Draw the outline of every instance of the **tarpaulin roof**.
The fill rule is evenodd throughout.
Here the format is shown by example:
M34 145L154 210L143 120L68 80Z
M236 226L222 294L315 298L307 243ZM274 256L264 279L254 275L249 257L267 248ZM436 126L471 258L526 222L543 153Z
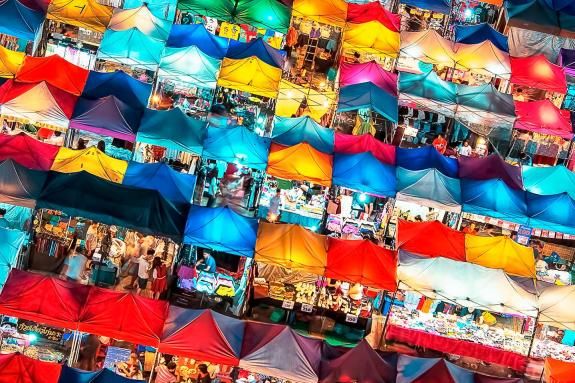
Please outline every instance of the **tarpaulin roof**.
M406 355L400 355L397 364L397 383L430 383L434 382L451 383L474 383L474 372L464 369L441 358L419 358Z
M190 209L184 235L184 242L188 244L194 245L241 256L251 257L253 256L258 228L258 220L240 215L228 206L212 208L193 205Z
M0 379L3 383L11 382L26 383L57 383L62 369L62 364L40 361L18 353L8 354L0 355L0 371L2 371L2 375Z
M334 152L345 154L354 154L366 152L369 152L380 161L386 164L395 165L395 160L396 156L395 151L395 146L384 143L378 140L370 134L356 135L337 133L335 135L335 141Z
M282 69L285 59L285 52L272 47L261 38L258 38L246 43L233 40L230 41L230 44L225 57L236 60L240 60L252 57L255 57L269 65L278 68Z
M58 146L42 143L24 133L16 135L4 135L0 134L0 161L11 159L28 168L38 170L50 170L54 160L59 150Z
M359 283L366 286L389 291L395 291L396 287L397 253L393 251L379 246L368 240L345 240L328 237L328 243L327 264L325 274L326 277L350 282Z
M224 161L231 163L236 162L248 167L261 170L265 169L268 161L268 154L271 141L269 138L262 137L242 126L238 126L231 128L220 128L211 126L208 127L206 137L203 144L204 147L202 155L208 158Z
M515 118L515 108L512 95L500 92L491 84L489 83L483 85L475 86L461 85L457 85L457 94L456 99L458 105L456 115L460 118L484 125L494 126L500 126L505 124L511 127Z
M23 231L4 228L0 228L0 243L2 244L0 247L0 288L4 287L7 278L12 268L16 267L16 263L21 250L28 233Z
M441 257L433 258L422 258L412 255L400 250L399 255L398 279L400 282L399 289L414 290L431 298L452 302L470 308L476 308L501 313L522 314L535 317L537 304L535 295L525 291L502 270L488 268L470 263L456 261ZM449 278L444 277L449 274Z
M409 57L426 63L451 67L455 66L455 55L452 42L441 36L438 32L433 29L427 29L417 32L401 32L401 56Z
M180 237L185 224L185 211L179 211L155 190L146 190L118 184L95 177L85 172L66 174L51 172L37 205L40 208L46 208L63 211L71 216L83 217L107 224L131 228L144 233Z
M550 100L546 100L531 101L529 102L515 101L515 107L517 118L515 122L514 128L524 130L561 137L568 140L573 139L573 130L571 122L571 114L569 110L557 108Z
M511 57L511 67L512 73L511 78L511 82L516 85L525 86L533 88L565 94L567 90L566 78L563 68L557 65L550 63L544 55L541 54L528 57Z
M238 365L244 334L244 321L223 315L210 310L194 310L171 306L163 330L159 349L162 353L201 360L233 366Z
M340 77L339 82L341 87L367 82L371 82L388 93L397 96L398 92L397 85L397 74L387 71L375 61L372 61L364 63L349 63L343 62L340 66ZM380 4L376 2L368 3L369 4Z
M388 57L395 58L398 56L400 48L400 36L399 32L388 29L386 26L377 21L370 21L359 24L348 23L345 28L342 46L344 51L363 53L369 55L374 55L383 58Z
M137 141L140 142L161 146L169 149L201 154L203 149L203 139L206 129L206 122L195 119L188 116L179 108L175 108L167 111L147 109L144 112L137 135Z
M245 334L241 354L240 367L247 370L280 378L305 383L317 383L320 366L322 341L318 339L307 338L298 334L287 326L247 321L245 325Z
M44 81L55 87L75 95L80 95L86 83L89 74L88 70L73 64L58 55L54 55L46 57L40 57L26 56L15 77L18 82L29 83L35 83Z
M152 84L142 82L134 78L123 71L117 70L118 71L105 73L103 72L90 71L87 81L82 93L82 98L97 99L111 95L133 108L144 109L148 104L148 100L152 91Z
M168 314L169 305L167 301L150 299L128 292L121 292L92 286L87 298L80 317L79 331L86 332L148 346L157 346L161 337L163 326Z
M107 29L115 31L125 31L135 28L147 36L160 40L167 40L169 35L172 22L156 16L152 13L146 4L144 4L135 8L124 9L118 8L115 9Z
M410 170L420 170L434 168L445 175L453 178L458 177L459 165L456 159L446 157L442 155L431 145L420 147L415 149L396 147L396 162L397 166Z
M18 0L8 0L0 3L0 33L17 37L26 40L31 41L35 39L36 34L39 30L44 20L45 15L44 12L27 7L24 3Z
M165 46L165 42L146 35L137 29L133 28L128 30L120 31L106 30L97 54L97 58L118 62L127 65L140 67L151 70L155 70L160 61L161 54Z
M376 21L380 23L390 30L398 32L400 28L401 17L397 14L389 12L380 2L375 1L362 4L348 3L347 20L349 22L358 24L372 21Z
M573 383L573 371L575 368L575 364L571 362L566 362L549 358L545 358L544 372L545 376L544 381L548 383Z
M168 77L175 81L188 83L201 88L216 88L217 76L221 61L205 54L196 46L181 48L164 48L159 66L159 76Z
M34 208L36 201L39 196L47 176L44 171L32 170L19 164L11 159L0 162L0 203L6 203L19 206Z
M496 76L508 79L511 73L510 59L509 54L505 51L501 50L494 44L490 41L485 41L475 44L456 43L454 47L456 66L457 69L474 72L475 73L490 76Z
M441 257L448 258L459 261L465 261L465 234L459 231L452 229L438 221L418 222L411 222L403 220L399 220L397 235L397 248L413 253L429 257Z
M499 32L486 22L474 25L469 25L457 24L455 27L455 41L458 42L468 44L476 44L485 41L489 41L495 45L499 49L506 52L509 52L508 40L507 36Z
M0 77L5 78L9 78L14 77L24 60L25 56L25 52L17 52L6 48L0 45Z
M449 116L454 115L457 105L456 92L457 94L457 85L451 82L441 80L433 70L429 72L421 74L414 74L403 72L400 73L398 86L401 101L410 101L422 106L423 108L427 108Z
M523 183L526 190L538 195L551 195L563 193L568 193L570 197L575 199L575 174L564 166L562 165L556 165L558 166L546 167L523 166L522 171Z
M294 0L293 5L293 16L309 19L321 23L342 27L345 25L347 14L348 4L343 0L327 0L319 2L314 0Z
M396 168L398 200L399 199L421 203L426 206L437 206L444 210L460 212L461 196L460 183L459 179L446 176L435 169L409 170L400 167Z
M58 383L144 383L144 380L136 380L122 376L107 368L92 372L81 370L75 368L69 367L66 364L62 365L62 369Z
M50 4L48 9L47 18L52 19L67 24L102 33L105 31L112 17L113 7L105 5L99 3L95 0L53 0Z
M369 108L377 112L387 119L393 122L397 122L398 118L398 101L397 97L374 84L369 82L359 83L360 84L349 85L340 89L338 105L337 111L342 112L351 111L365 108Z
M177 6L177 0L124 0L122 8L126 9L139 7L146 4L151 13L157 17L164 19L170 20L174 20L176 14Z
M564 68L566 75L571 76L575 76L575 49L561 48L559 54L558 60L558 64Z
M70 121L70 127L129 141L135 141L137 130L139 126L142 113L143 112L130 106L114 96L111 95L93 100L82 97L79 98L76 104L73 115Z
M522 246L507 236L490 237L486 237L471 235L466 235L465 240L466 261L486 267L504 270L507 274L525 277L530 277L535 278L535 260L533 250L531 247Z
M328 115L337 98L336 92L327 90L325 91L319 91L309 87L305 87L291 83L286 80L281 80L276 106L275 112L277 116L290 117L294 115L300 111L300 106L305 105L302 115L308 115L316 121L320 122L324 116Z
M541 32L563 36L572 37L575 32L575 8L571 2L567 1L527 0L507 0L505 4L506 15L508 20L508 25Z
M448 0L401 0L401 3L419 8L426 9L436 12L445 14L449 14L451 10L451 2Z
M298 225L290 224L277 224L262 222L259 226L255 251L255 259L262 262L307 272L318 275L323 275L327 262L327 242L325 236L309 231Z
M90 287L85 285L62 280L57 277L36 274L16 269L12 269L0 296L0 312L4 315L16 317L51 326L76 329L81 310L87 298Z
M529 222L530 226L533 227L566 233L574 233L573 222L575 222L575 201L566 193L552 195L540 196L528 192L526 193L527 207L527 215L530 217Z
M463 203L463 209L465 212L483 215L515 222L520 223L526 222L527 208L524 191L510 188L503 180L499 179L479 180L461 179L461 192Z
M229 43L229 39L214 35L207 30L203 24L174 24L170 32L170 35L167 41L167 48L185 48L194 46L210 57L218 59L222 59L225 55L227 51Z
M281 69L270 65L254 57L242 59L231 59L226 57L223 60L217 83L220 86L245 92L264 97L273 98L277 97L282 71Z
M522 178L521 167L512 165L506 162L502 157L497 154L493 154L482 158L475 158L463 156L459 157L459 177L480 180L485 180L495 178L501 178L509 187L516 189L523 189L523 182Z
M103 179L118 183L122 183L128 165L128 161L119 160L109 156L99 150L95 147L90 147L83 150L77 150L61 147L58 152L54 160L51 170L57 171L63 173L72 173L84 171Z
M331 187L333 166L333 156L320 152L315 149L308 143L302 142L303 143L288 147L273 143L270 150L268 161L267 174L287 180L292 180L307 181L325 186Z
M156 190L165 198L169 201L176 204L189 204L192 200L196 179L195 175L178 172L165 163L161 162L157 163L141 163L130 161L125 172L122 184L137 187L144 189Z
M369 152L364 152L355 154L347 154L335 153L333 160L333 185L342 186L353 190L384 197L395 197L396 187L395 167L381 162Z
M306 116L291 118L276 116L274 119L274 124L272 132L272 141L279 144L287 146L297 145L302 142L307 142L315 149L324 153L333 153L334 147L334 130L320 125L310 117Z
M569 329L575 331L575 312L573 304L575 304L575 286L551 286L546 288L540 293L539 300L539 311L540 309L539 323L562 329Z

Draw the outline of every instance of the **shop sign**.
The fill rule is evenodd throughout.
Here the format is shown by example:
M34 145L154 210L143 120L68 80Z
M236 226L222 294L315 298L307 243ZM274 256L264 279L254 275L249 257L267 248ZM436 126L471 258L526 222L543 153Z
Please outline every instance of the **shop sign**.
M290 300L284 300L282 303L282 308L286 309L291 310L294 308L295 304L295 302Z
M532 233L533 229L527 226L523 225L521 225L518 230L517 235L517 240L516 238L517 243L527 246L532 235Z
M350 323L357 323L358 319L358 316L350 314L346 314L346 317L345 322Z
M311 313L313 310L313 305L307 304L302 304L301 306L301 310L302 312Z
M41 325L34 322L28 321L22 321L18 321L17 329L19 333L24 334L34 334L43 339L56 342L60 342L63 337L64 331Z

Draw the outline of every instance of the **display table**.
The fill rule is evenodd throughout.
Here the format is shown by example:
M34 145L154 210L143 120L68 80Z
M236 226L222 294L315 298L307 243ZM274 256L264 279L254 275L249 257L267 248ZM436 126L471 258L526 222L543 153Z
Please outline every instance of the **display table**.
M298 212L290 210L280 209L281 214L280 217L280 222L287 223L296 224L308 228L313 228L311 227L319 228L322 220L321 217L316 214L313 214L302 211ZM268 213L268 207L263 206L259 206L258 211L258 217L265 219Z
M410 329L389 324L387 330L386 335L386 339L416 345L427 348L446 353L475 358L487 362L507 366L517 371L524 371L527 365L528 358L523 355L468 341L448 338L423 331Z

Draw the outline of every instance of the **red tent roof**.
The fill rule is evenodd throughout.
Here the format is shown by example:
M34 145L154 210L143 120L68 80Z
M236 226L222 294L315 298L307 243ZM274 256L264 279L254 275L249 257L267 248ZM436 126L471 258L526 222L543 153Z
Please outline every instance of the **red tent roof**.
M130 293L118 292L92 286L80 318L79 330L85 332L101 335L134 343L150 346L158 346L164 323L168 313L168 302L146 298Z
M400 15L392 13L386 9L377 1L373 1L365 4L356 4L352 3L348 4L347 21L353 23L364 23L372 21L378 21L391 31L399 32L401 19Z
M386 144L376 139L370 134L356 135L337 133L336 132L335 137L334 153L351 154L355 154L369 151L372 155L385 164L395 165L396 161L396 156L395 147L392 145Z
M327 277L353 282L360 283L367 286L391 291L395 291L396 287L397 255L395 251L389 250L381 247L367 240L345 240L328 237L328 246L327 265L325 275Z
M10 79L0 86L0 104L7 104L11 101L21 96L29 96L22 102L26 105L18 105L19 109L24 111L30 113L40 110L44 107L46 107L45 103L50 102L50 104L55 102L61 111L68 119L71 118L78 97L66 91L52 85L48 82L38 81L40 82L28 83L18 82L13 79ZM42 97L51 97L54 101L48 98L46 99L39 99L29 100L31 94L36 98L36 93L25 94L34 91L36 87L43 87L44 82L46 86L47 92L42 88L42 93Z
M565 94L567 90L567 84L564 69L560 66L550 63L544 55L539 55L524 57L511 57L510 61L512 74L510 79L513 84L539 89Z
M62 366L59 364L35 360L16 352L15 354L0 355L0 383L57 383L60 375Z
M12 269L0 296L0 314L12 316L33 321L47 325L72 329L76 329L82 307L87 297L90 287L75 283L61 280L55 277L45 276L28 272Z
M59 150L58 146L43 143L23 133L17 135L11 136L0 134L0 161L11 159L25 167L36 170L50 170L53 164L55 158Z
M412 222L399 220L398 233L397 248L410 252L430 257L441 257L448 258L459 261L465 261L465 234L456 230L449 228L438 221L422 222Z
M515 104L516 118L514 128L545 134L557 136L570 140L573 138L573 133L570 112L567 110L557 108L553 103L548 100L541 100L537 101L526 102L516 101Z
M27 56L16 74L15 78L18 82L33 83L45 81L53 86L77 96L81 94L88 78L89 70L83 68L75 65L57 55L45 57L39 57Z

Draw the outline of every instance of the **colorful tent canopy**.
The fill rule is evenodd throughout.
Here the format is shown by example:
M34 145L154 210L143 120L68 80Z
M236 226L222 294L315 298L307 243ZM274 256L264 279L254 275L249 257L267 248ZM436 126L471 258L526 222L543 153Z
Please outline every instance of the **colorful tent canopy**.
M84 171L106 180L118 183L122 183L128 165L128 161L119 160L109 156L99 150L95 147L90 147L83 150L77 150L61 147L54 160L51 170L57 171L63 173L74 173Z
M137 187L144 189L157 190L164 198L173 203L178 204L189 204L192 200L196 179L195 175L178 172L165 163L141 163L130 161L125 172L122 184Z
M201 360L208 360L212 363L219 363L232 366L238 366L244 332L244 321L223 315L211 310L192 310L171 306L163 330L159 351L163 353Z
M511 57L511 67L512 73L511 78L511 82L516 85L529 87L564 94L566 93L567 89L565 74L563 68L557 65L550 63L544 55L541 54L528 57Z
M92 286L80 316L79 331L105 336L147 346L157 346L161 337L163 326L168 314L168 302L143 297L127 292L121 292Z
M229 163L238 162L242 165L261 170L265 169L268 161L268 153L270 145L270 139L262 137L250 131L245 126L238 126L231 128L219 128L211 126L207 129L207 133L203 145L204 147L202 155L212 159L229 162Z
M146 234L153 234L177 237L181 237L185 222L186 211L179 211L156 191L136 188L118 184L95 177L85 172L66 174L51 172L37 204L38 208L46 208L63 211L71 216L83 217L107 224L131 228Z
M397 383L429 383L433 382L452 383L471 383L475 382L474 375L472 371L464 369L441 358L419 358L406 355L400 355L397 364Z
M461 305L472 309L476 308L500 313L521 314L535 317L537 304L535 295L527 292L516 283L502 270L488 268L470 263L456 261L440 257L434 258L422 258L414 256L400 250L399 255L398 279L400 282L399 289L413 290L434 299L439 299ZM449 278L444 277L449 274Z
M176 14L177 6L177 0L124 0L122 8L126 9L137 8L146 5L152 14L160 18L168 20L174 20Z
M196 154L201 154L203 149L203 138L206 131L206 122L195 119L188 116L179 108L176 108L166 111L146 109L142 117L140 126L137 135L137 141L140 142L165 147L169 149L193 153Z
M27 236L27 232L5 228L0 228L0 243L2 244L0 247L0 288L3 288L12 268L16 267L17 260L25 240Z
M193 205L189 213L184 236L184 243L211 249L241 256L251 257L253 256L258 228L258 223L257 219L249 218L239 214L228 206L214 208L204 207Z
M17 52L6 48L0 45L0 78L9 78L14 77L24 60L25 56L25 52Z
M575 201L566 193L551 195L540 196L530 193L526 193L527 207L527 215L530 217L529 222L530 226L533 227L566 233L574 233L573 223L575 219Z
M549 34L559 35L569 37L573 37L575 30L575 9L570 1L525 0L510 0L505 2L505 8L509 26L532 30Z
M575 313L573 303L575 303L575 286L549 286L541 292L538 300L540 313L539 319L539 323L562 329L569 329L575 331Z
M322 340L307 338L298 334L287 326L247 321L245 325L245 331L241 354L240 367L247 370L280 378L305 383L317 383L320 365ZM277 350L285 350L285 352L277 352Z
M364 108L369 108L377 112L387 119L393 122L397 122L398 118L398 99L392 94L388 93L374 84L369 82L356 84L347 86L340 89L338 106L337 110L340 112L352 111Z
M333 153L334 145L334 130L320 125L308 116L293 118L289 118L276 116L274 119L274 126L272 132L272 142L287 146L291 146L306 142L311 145L314 149L327 154Z
M389 291L395 291L396 285L397 256L395 252L381 247L368 240L345 240L328 237L328 243L327 264L325 274L326 277L350 282L359 283L366 286Z
M124 9L116 8L108 26L108 30L119 31L125 31L133 29L136 29L145 35L160 40L167 40L169 35L172 22L156 16L151 12L146 3L135 8Z
M229 39L217 36L207 31L204 24L173 24L166 46L168 48L185 48L195 46L203 53L215 59L223 59L227 51L229 43Z
M105 31L112 17L113 7L105 5L99 3L95 0L55 0L50 3L48 9L47 18L67 24L102 33Z
M221 61L217 59L212 58L204 53L196 46L183 48L165 48L159 66L158 75L164 77L170 77L172 81L183 82L187 84L191 84L200 88L216 88L217 76Z
M444 210L460 212L461 197L460 182L458 178L451 178L441 173L436 169L408 170L401 167L396 168L398 199L425 205L426 206L437 207Z
M140 123L142 112L125 103L114 96L106 96L95 100L80 97L76 104L73 115L70 121L70 127L129 141L135 141L136 134Z
M520 245L510 238L505 236L491 237L485 237L470 235L465 235L465 252L467 261L476 264L486 267L496 269L500 269L511 275L535 278L535 260L532 248Z
M457 95L456 99L458 104L456 114L458 118L467 120L474 123L491 126L507 126L511 127L515 118L515 108L512 95L499 92L492 84L488 84L477 86L457 85Z
M346 21L348 4L343 0L328 0L319 2L314 0L294 0L293 5L293 16L312 20L321 23L342 27L344 26Z
M564 166L560 165L549 167L543 167L523 166L522 171L523 183L526 191L539 195L551 195L563 193L567 193L571 198L575 199L575 174Z
M332 181L333 161L332 156L318 151L306 142L287 147L273 143L269 154L267 172L268 174L282 179L293 180L307 181L329 187Z
M396 147L396 165L408 170L420 170L434 168L446 176L454 178L458 177L459 165L457 160L443 156L431 145L423 146L423 147L412 149Z
M447 14L451 13L451 3L447 0L401 0L401 3L415 7L429 10L440 13Z
M114 72L102 72L90 71L87 81L82 93L82 97L93 100L108 96L113 96L133 108L138 109L144 109L148 104L148 100L152 91L152 84L142 82L122 71L118 70Z
M0 161L11 159L20 164L30 169L41 170L50 170L54 160L59 150L58 146L42 143L24 133L12 136L6 135L0 135Z
M80 95L86 83L89 74L88 70L73 64L58 55L54 55L46 57L40 57L26 56L15 77L18 82L27 83L36 83L44 81L51 85L74 95Z
M8 0L0 3L0 33L17 37L29 41L33 41L41 26L44 20L45 15L42 11L33 9L25 5L24 2L17 0Z
M522 190L523 188L523 183L521 169L520 167L512 165L504 161L504 159L497 154L493 154L482 158L474 158L462 156L458 159L459 165L459 177L480 180L485 180L495 178L499 178L505 182L511 188Z
M457 105L457 101L456 97L457 87L455 83L441 80L433 70L429 72L421 74L413 74L404 72L400 72L398 88L400 93L400 102L410 104L425 109L429 109L448 116L454 116Z
M526 102L518 101L515 102L515 109L517 117L514 127L516 129L525 130L543 134L558 136L568 140L573 139L573 130L571 122L571 114L569 110L561 109L557 108L550 100L543 100Z
M483 215L519 223L525 223L527 215L527 208L524 191L510 188L503 180L499 179L479 180L461 179L461 192L463 203L463 209L465 212Z
M561 48L559 54L558 61L558 65L564 68L565 74L572 77L575 76L575 49Z
M455 26L455 42L470 44L477 44L485 41L489 41L499 49L505 52L509 52L508 39L506 35L502 34L495 29L488 23L481 23L474 25L467 25L459 24Z
M373 1L375 2L369 2L362 4L350 3L348 4L347 19L348 22L357 24L364 23L371 21L376 21L382 24L389 30L399 32L401 19L400 15L389 12L381 3Z
M573 382L573 370L575 367L574 363L561 361L549 358L546 358L544 368L544 381L550 383L569 383Z
M428 29L416 32L401 32L401 56L407 57L431 64L451 67L455 67L455 54L453 50L452 42L446 39L433 29Z
M354 154L345 154L335 153L333 160L333 185L342 186L353 190L384 197L391 197L395 196L396 186L395 167L381 162L369 152Z
M372 61L364 63L349 63L343 62L340 66L340 77L339 82L341 87L368 82L372 83L389 94L396 96L398 92L397 87L397 74L385 70L376 61ZM380 4L376 2L366 3L369 4Z
M455 53L456 67L458 69L472 72L488 76L495 76L508 79L511 73L509 53L498 48L495 44L488 40L482 42L474 44L456 43L453 49Z
M318 275L323 275L327 262L327 246L326 237L307 230L300 226L291 224L275 224L262 222L259 226L255 250L255 259L262 262L307 272Z
M357 53L384 58L388 57L395 58L398 56L400 49L400 36L399 32L389 29L378 21L369 21L359 24L351 23L347 24L344 31L342 47L344 52L351 53L359 52Z
M11 159L0 162L0 203L4 203L31 208L34 208L36 201L39 196L46 179L46 173L38 170L32 170L19 164Z
M281 79L282 70L278 68L265 63L255 57L251 57L243 59L231 59L227 57L223 60L218 79L217 85L245 92L264 97L272 98L276 98L279 88L279 83Z
M465 248L465 234L459 231L452 229L438 221L420 222L411 222L403 220L399 220L397 235L397 248L416 254L428 257L442 257L460 261L466 261Z
M336 153L347 154L357 154L365 152L369 152L382 163L391 165L395 165L395 146L383 143L372 136L371 134L355 135L336 133L334 150Z
M35 383L56 383L60 375L62 368L62 364L40 361L18 353L7 354L0 355L0 371L2 371L1 382Z
M271 66L278 68L283 68L285 57L285 52L272 47L261 38L258 38L246 43L231 40L227 51L225 57L236 60L241 60L253 57Z
M96 58L113 61L123 64L143 68L149 70L155 70L160 61L161 54L164 48L165 42L146 35L136 28L120 31L106 30Z
M76 329L79 318L80 312L87 298L90 287L88 286L62 280L54 276L48 276L12 269L0 296L0 314L16 317L36 322L50 326L72 329Z
M144 380L136 380L122 376L107 368L102 369L94 372L90 372L70 367L64 364L62 365L62 369L58 383L144 383Z

